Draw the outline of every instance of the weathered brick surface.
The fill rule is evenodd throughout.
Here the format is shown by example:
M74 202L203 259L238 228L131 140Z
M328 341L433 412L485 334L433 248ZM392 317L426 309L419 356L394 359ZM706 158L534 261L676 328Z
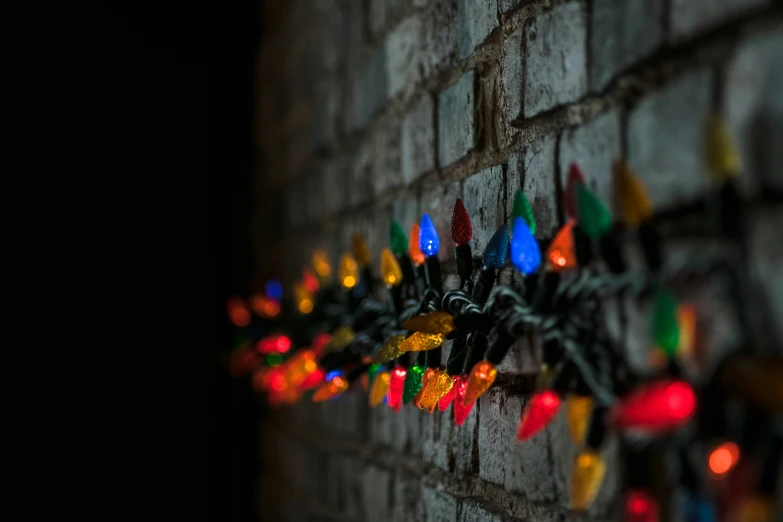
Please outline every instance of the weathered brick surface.
M475 76L472 70L464 74L457 83L441 92L438 99L438 163L442 167L452 163L467 154L475 145L476 134L475 129L474 106Z
M325 248L335 263L356 232L366 237L377 271L380 249L389 243L389 219L396 219L406 231L429 212L440 236L445 290L456 288L450 222L455 198L462 198L473 222L473 255L479 258L493 232L509 219L516 190L524 190L536 214L538 240L549 241L564 222L562 198L569 164L577 162L597 196L615 212L612 161L624 157L641 177L657 210L671 209L706 194L712 187L704 165L705 119L715 107L723 112L743 158L742 190L753 198L767 197L783 187L783 103L783 14L773 0L480 0L293 0L282 3L260 54L263 65L259 97L262 167L257 192L263 210L257 221L281 220L283 244L272 245L258 226L258 247L284 265L282 275L298 278L314 247ZM618 520L621 482L619 440L610 435L600 449L609 469L597 499L585 515L569 508L569 476L578 448L570 439L563 407L553 422L529 441L517 442L516 430L541 362L539 337L532 335L518 339L499 368L498 384L479 400L461 427L453 424L453 407L430 414L409 404L396 414L383 404L371 409L359 386L337 400L272 411L265 422L261 505L274 520L416 521L524 521L561 522ZM783 343L782 215L779 209L754 200L748 210L746 311L755 333L751 343L778 351ZM703 341L713 358L741 343L737 319L723 285L708 281L676 288L679 297L697 306ZM600 317L639 375L650 375L650 302L605 300ZM667 228L666 253L673 260L717 250L713 235L679 236L680 222ZM630 241L624 249L631 267L644 268L638 249ZM498 273L503 284L521 280L510 266ZM452 346L444 344L443 362Z
M557 7L538 16L527 25L525 34L524 116L530 117L560 105L576 101L587 93L587 25L583 4L572 2Z

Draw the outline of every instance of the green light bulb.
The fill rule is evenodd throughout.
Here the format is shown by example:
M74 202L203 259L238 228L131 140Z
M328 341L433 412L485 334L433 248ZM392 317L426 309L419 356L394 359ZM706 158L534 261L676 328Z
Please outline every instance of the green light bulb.
M532 234L535 235L536 229L536 223L533 210L523 190L518 190L515 196L512 212L511 221L513 223L514 218L521 217L526 223Z
M578 222L583 231L593 240L597 240L611 229L612 223L612 218L610 213L597 197L583 184L578 184L576 188L577 196L577 202Z
M418 392L422 385L422 379L425 368L415 365L408 369L408 371L405 377L403 395L403 403L405 404L409 403Z
M399 257L405 255L408 249L408 239L400 224L393 220L390 223L390 246L393 253Z
M368 371L369 385L371 388L374 380L374 379L379 372L382 368L382 364L370 364Z
M677 302L675 296L668 290L664 288L659 288L655 295L652 323L652 335L656 345L670 357L675 355L678 349L679 343L679 330L677 318Z

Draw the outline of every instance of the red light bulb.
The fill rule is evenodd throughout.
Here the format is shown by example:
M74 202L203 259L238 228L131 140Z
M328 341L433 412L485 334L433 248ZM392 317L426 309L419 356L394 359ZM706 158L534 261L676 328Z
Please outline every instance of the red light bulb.
M534 394L522 415L517 432L517 440L524 441L529 439L542 430L554 419L558 412L561 404L560 397L555 393L549 390Z
M303 268L303 284L307 291L313 294L317 292L320 288L319 282L313 271L308 268Z
M233 296L228 300L227 307L228 314L231 321L236 327L245 327L250 323L251 317L250 312L242 299L237 296Z
M316 387L322 383L324 379L325 375L325 371L321 368L317 368L314 372L311 373L304 379L300 385L300 388L304 391L310 390Z
M647 492L643 490L633 490L626 496L626 522L658 522L658 505L655 499Z
M286 336L278 336L275 342L275 349L280 353L287 353L291 346L291 340Z
M440 411L445 411L453 401L456 395L458 387L460 386L462 379L459 375L453 378L453 384L449 391L438 401L438 407Z
M576 188L578 184L585 184L585 178L580 168L574 163L572 163L569 168L565 192L565 204L567 217L572 218L578 218Z
M613 409L612 416L614 425L621 429L638 429L650 432L664 432L673 430L687 423L694 413L697 405L695 393L691 386L685 382L679 381L664 380L655 382L632 393L619 402Z
M740 458L740 449L734 442L726 442L714 448L711 452L708 458L708 463L709 469L713 476L717 478L725 476L738 462Z
M451 225L451 233L453 241L458 245L468 244L472 237L472 225L468 214L461 199L457 198L453 209Z
M454 417L455 423L458 427L463 424L468 416L476 401L470 403L464 406L462 400L467 389L468 382L467 378L461 377L457 387L456 382L454 388L457 388L454 402Z
M389 386L387 392L387 404L394 410L398 412L402 404L402 398L404 387L404 383L407 373L407 369L400 367L396 367L391 372Z

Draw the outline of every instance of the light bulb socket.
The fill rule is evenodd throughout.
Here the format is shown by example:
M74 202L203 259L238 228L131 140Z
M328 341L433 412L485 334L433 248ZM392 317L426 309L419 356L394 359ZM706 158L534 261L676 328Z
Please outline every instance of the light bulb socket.
M581 268L589 265L593 258L592 243L591 239L578 223L572 229L574 245L574 249L578 264Z
M461 373L464 375L468 374L479 361L483 360L488 346L488 338L482 333L477 333L472 335L467 350L465 360Z
M603 443L607 432L607 418L606 418L608 410L606 406L600 405L596 405L593 410L586 440L586 446L595 450L598 450Z
M543 363L550 367L554 367L563 357L564 351L560 342L553 339L544 342L542 349L542 357Z
M556 291L560 281L561 276L560 272L548 271L538 276L541 280L533 300L533 307L541 314L547 314L551 312L552 308L552 302Z
M456 316L454 318L455 331L462 333L481 332L487 334L493 326L493 318L487 314L479 313L464 313Z
M471 279L473 270L472 250L469 244L463 244L461 245L457 245L455 249L455 253L457 268L457 272L460 278L464 280L468 280Z
M403 283L411 283L415 281L415 276L412 263L408 255L402 255L396 257L402 273L403 277Z
M496 270L484 267L480 271L478 279L473 290L471 298L473 302L479 305L482 305L486 303L489 297L495 282L497 274Z
M426 258L424 266L425 266L425 272L426 282L428 287L439 291L442 285L441 274L441 269L440 262L436 254Z
M745 207L741 196L733 179L728 179L720 188L718 197L720 209L719 212L721 230L723 236L735 241L741 240L743 236L745 228Z
M423 264L415 267L415 279L414 279L418 294L420 296L424 294L427 285L426 282L426 273L425 265Z
M398 317L403 310L402 284L396 286L392 286L389 290L395 317Z
M433 349L425 351L426 357L426 361L425 363L428 368L436 369L440 368L442 359L442 346L437 346L439 347Z
M611 231L600 237L599 246L601 252L601 256L611 272L615 274L620 274L626 271L627 265L625 261L618 241L614 233Z
M465 335L460 335L453 340L451 349L446 366L446 373L451 376L459 375L464 365L468 349Z
M486 352L485 359L496 366L501 363L510 349L513 345L516 339L508 333L506 329L501 326L498 329L496 338L492 345Z
M657 272L662 265L661 239L656 229L651 224L644 222L638 227L637 234L647 267L652 272Z
M419 351L421 352L417 352L415 359L414 365L421 367L425 367L427 361L426 356L427 352L425 351Z
M558 374L553 378L550 388L561 396L563 396L572 389L576 375L576 369L574 363L568 360L562 367Z

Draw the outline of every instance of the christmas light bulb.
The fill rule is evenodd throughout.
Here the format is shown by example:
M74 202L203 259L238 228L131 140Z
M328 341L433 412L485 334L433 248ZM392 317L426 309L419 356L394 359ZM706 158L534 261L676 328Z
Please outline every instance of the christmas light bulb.
M395 256L401 256L405 255L408 248L408 239L405 234L405 233L400 224L392 220L390 223L390 246Z
M307 349L298 352L290 357L286 362L284 366L284 371L286 378L290 384L298 387L312 373L318 369L318 365L315 359L315 353L311 350Z
M532 235L534 235L537 227L535 217L531 206L527 197L523 190L518 190L514 199L511 218L513 222L517 218L522 218L525 222Z
M490 239L484 251L482 262L485 268L495 270L502 268L505 263L508 256L509 245L508 230L508 226L504 223L493 235Z
M589 396L570 395L566 401L566 417L569 430L572 440L575 445L581 445L584 441L593 408L593 398Z
M480 361L475 364L470 373L468 378L466 391L461 401L464 407L476 401L484 392L486 392L493 383L497 375L497 371L495 365L486 361Z
M466 377L461 377L459 383L454 387L457 387L455 398L453 402L454 406L454 420L456 425L460 426L464 423L473 407L475 401L465 405L463 403L463 399L467 390L468 381Z
M737 521L746 522L774 522L773 518L775 509L775 503L774 498L761 495L752 495L742 500Z
M461 199L457 198L452 212L451 229L452 240L458 245L463 245L468 243L472 237L472 225L468 214Z
M364 268L371 263L371 254L366 242L361 235L354 233L352 236L352 243L353 255L360 268Z
M739 461L740 457L740 450L736 443L730 442L726 442L714 448L710 453L708 459L708 469L715 478L720 478L726 475L730 470L734 468Z
M229 319L237 327L245 327L250 323L251 317L250 312L242 299L237 296L233 296L228 300L227 307Z
M409 239L408 253L410 258L415 265L420 265L425 262L426 258L419 246L420 227L418 223L414 223L411 228Z
M445 411L450 405L453 401L456 395L458 387L459 387L462 380L460 376L453 377L453 381L452 385L449 390L444 396L439 399L438 403L438 407L440 411Z
M351 327L346 326L339 327L332 333L328 343L325 347L323 351L330 352L339 350L343 348L353 341L355 334Z
M578 222L580 226L591 239L597 240L611 229L612 223L612 218L610 213L597 197L583 184L578 184L576 188L578 218Z
M322 278L328 278L331 273L331 267L329 261L328 254L323 250L314 250L311 262L313 268L318 275Z
M405 339L405 335L393 335L387 340L381 348L372 358L371 362L374 364L381 364L392 360L398 357L404 353L399 347Z
M346 253L341 257L340 264L338 268L338 277L342 285L346 289L351 289L359 282L359 270L357 262L352 255Z
M378 364L370 364L367 370L367 374L369 379L369 384L372 385L376 376L382 369L382 365Z
M443 335L437 334L428 334L419 332L415 332L400 344L399 348L402 352L415 351L424 351L434 349L442 345L444 339Z
M545 390L534 394L522 414L517 433L517 439L521 441L527 440L531 438L540 431L544 429L556 416L559 410L561 401L557 394L549 390Z
M571 505L574 510L584 511L591 505L601 486L604 476L606 467L603 459L598 452L587 450L579 454L576 458L572 467L571 482Z
M538 243L528 227L524 219L520 217L515 217L513 224L513 230L511 244L511 261L515 268L525 275L529 275L535 273L541 265L541 254Z
M424 372L424 368L417 365L410 367L405 378L403 392L403 403L406 404L410 402L418 392L422 385L422 380Z
M325 373L323 369L318 368L310 374L301 382L300 387L303 391L306 391L314 388L322 384L325 378Z
M679 344L679 333L677 313L677 304L675 296L667 288L659 288L655 293L652 322L652 336L657 346L670 357L676 355Z
M440 242L438 234L433 222L428 214L423 214L420 222L419 241L419 247L422 253L427 257L437 256L440 246Z
M436 335L446 335L450 333L454 330L454 317L449 313L442 311L435 311L427 314L415 316L401 324L402 328L411 331Z
M280 282L276 280L268 280L265 285L265 291L268 297L276 302L280 302L282 299L282 286Z
M321 333L314 337L311 343L311 348L314 352L317 358L318 357L322 356L326 348L329 344L331 340L331 336L326 333Z
M683 303L677 306L677 325L679 333L679 340L677 353L689 355L693 353L695 345L696 333L697 316L695 308L692 304L687 303Z
M424 409L426 407L420 403L425 389L435 373L435 370L432 368L427 368L424 372L422 378L422 385L417 393L413 399L414 404L420 409Z
M447 374L445 370L439 370L430 378L426 386L423 390L420 403L425 407L429 409L434 407L442 397L448 393L452 389L453 383L453 378Z
M320 288L320 284L317 278L311 269L307 268L303 268L303 283L305 287L309 292L313 294L317 292Z
M403 277L400 265L390 249L388 248L383 248L381 252L380 268L381 270L381 277L386 287L399 286L402 282Z
M708 121L707 138L707 166L710 173L714 180L721 182L732 178L738 175L742 168L742 164L738 149L731 135L725 122L721 116L717 115L712 115Z
M577 218L578 214L577 209L577 200L576 189L578 185L584 185L586 182L581 169L573 162L569 167L565 192L565 204L567 217L573 218Z
M377 374L373 380L369 400L369 404L371 407L375 407L383 401L388 391L390 380L390 373L386 371L382 371Z
M312 402L322 402L333 398L345 392L349 388L349 384L343 377L337 376L320 386L314 393L312 397Z
M256 350L264 354L283 353L287 353L291 346L290 338L284 335L271 335L260 339L256 345Z
M404 388L404 384L407 374L407 370L402 367L396 367L390 371L390 379L387 394L387 404L393 409L398 410L402 403L402 399Z
M619 429L637 429L655 433L671 431L687 423L693 415L697 406L695 392L690 385L683 381L664 380L654 382L646 386L639 388L613 406L612 415L613 424Z
M639 178L625 161L616 161L614 167L621 211L624 221L629 225L633 227L637 227L642 223L650 219L653 214L653 207L648 192Z
M632 490L627 494L625 504L626 518L626 522L658 522L658 503L647 491L641 490Z
M298 310L303 314L309 314L313 309L313 296L307 289L303 283L296 283L294 287L294 295L297 305Z
M548 267L555 272L560 272L577 267L577 261L574 244L573 233L573 229L577 221L573 218L568 220L564 226L559 230L548 248L546 256L548 263Z
M259 294L257 294L251 297L250 302L251 307L255 313L261 317L270 318L276 317L280 311L280 304Z

